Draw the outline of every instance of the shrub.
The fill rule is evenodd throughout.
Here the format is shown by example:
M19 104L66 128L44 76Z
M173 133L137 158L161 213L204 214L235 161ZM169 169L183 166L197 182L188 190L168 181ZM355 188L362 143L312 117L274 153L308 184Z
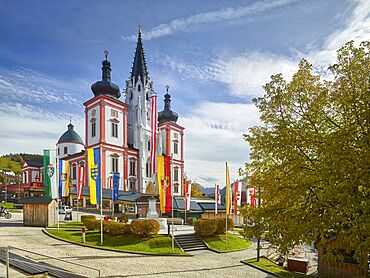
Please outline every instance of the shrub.
M85 223L85 221L88 220L96 220L96 217L93 215L82 215L81 217L81 221L84 225Z
M121 216L118 217L118 221L120 222L127 223L128 222L128 218L126 214L122 213Z
M224 218L217 218L215 220L217 224L217 229L216 234L222 234L226 232L226 219ZM231 218L227 218L228 220L227 224L227 228L228 230L232 230L234 227L234 223L232 219Z
M95 219L87 219L86 221L85 219L84 226L89 230L100 230L100 221Z
M108 221L104 221L103 224L103 231L106 233L111 233L111 230L115 228L114 227L115 222Z
M215 220L216 219L208 219L206 220L197 220L194 225L194 229L197 235L198 235L201 237L209 237L215 234L218 228L217 223Z
M109 215L108 218L110 220L115 221L116 219L117 218L113 215Z
M156 235L159 231L160 227L159 223L155 220L147 219L136 219L131 222L131 230L133 234L137 237L146 238L150 236Z
M194 224L193 217L187 217L187 223L191 225L193 225Z

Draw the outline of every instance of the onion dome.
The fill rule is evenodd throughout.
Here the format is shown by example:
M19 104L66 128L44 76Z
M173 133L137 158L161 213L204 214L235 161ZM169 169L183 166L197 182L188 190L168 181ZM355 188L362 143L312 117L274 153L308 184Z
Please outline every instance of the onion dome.
M100 81L95 82L91 87L91 89L95 96L101 95L101 94L110 96L118 99L121 95L120 91L119 86L111 82L111 65L109 61L107 60L108 52L109 51L105 51L105 60L102 61L102 80Z
M170 103L171 103L171 97L169 93L168 92L169 87L167 84L166 88L167 92L164 97L164 110L158 113L158 120L160 124L166 122L174 122L176 123L178 118L178 114L177 113L172 111Z
M74 131L74 127L71 122L68 126L68 130L59 138L58 143L58 144L63 143L78 143L83 144L83 142L80 136Z

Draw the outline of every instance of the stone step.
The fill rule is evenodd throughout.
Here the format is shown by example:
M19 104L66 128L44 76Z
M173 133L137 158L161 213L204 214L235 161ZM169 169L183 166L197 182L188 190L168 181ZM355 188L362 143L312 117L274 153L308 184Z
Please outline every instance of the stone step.
M203 250L207 250L208 248L201 239L194 234L185 234L183 235L178 235L174 237L177 243L185 252L190 251Z

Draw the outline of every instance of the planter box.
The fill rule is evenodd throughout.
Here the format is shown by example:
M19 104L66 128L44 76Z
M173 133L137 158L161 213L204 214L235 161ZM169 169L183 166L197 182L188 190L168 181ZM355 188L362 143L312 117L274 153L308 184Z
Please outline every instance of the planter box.
M300 272L306 274L308 271L308 259L303 258L299 258L289 257L288 260L288 269L289 271L293 271Z

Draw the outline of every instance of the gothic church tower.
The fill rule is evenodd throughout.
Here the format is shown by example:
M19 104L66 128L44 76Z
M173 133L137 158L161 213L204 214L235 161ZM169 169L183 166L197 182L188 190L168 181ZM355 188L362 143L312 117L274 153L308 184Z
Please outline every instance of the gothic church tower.
M137 44L130 78L126 82L126 99L125 101L128 105L128 113L127 117L128 125L128 138L127 138L129 147L139 150L138 169L139 191L145 193L147 183L150 182L155 183L155 177L150 174L150 142L152 126L151 125L151 98L154 93L152 83L149 78L142 41L140 28L139 27Z

